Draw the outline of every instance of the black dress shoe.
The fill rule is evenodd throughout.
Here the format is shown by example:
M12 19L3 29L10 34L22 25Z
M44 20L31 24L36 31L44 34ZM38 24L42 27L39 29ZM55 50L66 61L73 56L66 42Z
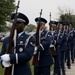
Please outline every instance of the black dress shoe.
M68 65L68 69L71 69L70 65L69 67Z
M72 64L74 64L74 61L72 61Z
M61 74L64 75L66 75L66 73Z
M58 75L54 73L53 75Z

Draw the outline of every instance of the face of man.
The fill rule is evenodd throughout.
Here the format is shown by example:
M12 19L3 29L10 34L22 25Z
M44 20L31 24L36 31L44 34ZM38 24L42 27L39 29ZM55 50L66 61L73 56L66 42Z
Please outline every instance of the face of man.
M62 29L63 25L62 27L62 24L60 24L59 29Z
M72 25L70 23L69 28L72 28Z
M56 30L57 28L57 26L53 26L53 30Z
M15 27L15 28L17 31L17 33L19 33L23 31L25 26L25 23L23 22L18 22L17 20Z
M40 30L46 29L45 28L45 24L41 24L40 26Z
M67 31L69 28L69 26L67 26Z
M67 26L62 27L65 29L63 30L67 30Z

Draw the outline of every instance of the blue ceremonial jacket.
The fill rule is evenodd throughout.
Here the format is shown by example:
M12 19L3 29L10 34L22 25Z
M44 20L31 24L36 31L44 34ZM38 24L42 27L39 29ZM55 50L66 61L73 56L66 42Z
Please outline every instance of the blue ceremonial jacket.
M41 40L39 46L38 45L38 50L40 54L39 55L39 67L50 66L54 63L53 62L52 56L50 50L50 45L52 40L52 36L50 32L48 32L45 30L43 30L40 36L40 38L46 37L43 39L39 39Z
M34 41L34 37L31 37L29 38L29 35L24 32L23 32L20 37L17 38L17 47L16 47L16 53L13 53L13 52L10 54L10 62L11 64L14 64L14 75L31 75L30 65L29 65L29 62L30 61L33 55L34 52L34 46L33 45L35 41ZM1 55L5 54L8 46L8 40L9 40L9 37L5 38L3 42L2 51L1 52ZM12 43L12 49L13 49L13 46L14 44ZM16 56L16 54L18 55ZM29 39L28 38L29 38ZM28 39L28 40L27 40Z
M66 40L67 40L67 35L66 34L65 31L62 30L60 31L60 34L58 32L59 36L57 37L59 39L56 41L56 44L58 45L60 51L66 51ZM59 37L59 38L58 37Z
M68 29L68 40L67 47L70 51L72 47L74 42L73 37L73 30L72 27L69 31Z

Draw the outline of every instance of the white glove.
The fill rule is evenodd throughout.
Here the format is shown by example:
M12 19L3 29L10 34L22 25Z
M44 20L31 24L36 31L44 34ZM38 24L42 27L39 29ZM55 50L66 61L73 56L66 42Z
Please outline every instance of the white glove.
M34 52L34 56L37 52L37 47L35 47Z
M7 62L3 61L2 64L4 67L10 67L11 66L10 62Z
M1 56L1 60L3 60L5 62L9 62L10 60L9 54L5 54Z
M51 44L50 47L50 48L55 46Z

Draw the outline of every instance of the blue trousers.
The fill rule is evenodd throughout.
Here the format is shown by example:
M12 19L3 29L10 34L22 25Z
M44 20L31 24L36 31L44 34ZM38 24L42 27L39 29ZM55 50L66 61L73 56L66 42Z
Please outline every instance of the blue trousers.
M34 66L34 75L50 75L50 66L38 67L40 66Z
M54 58L54 74L61 75L60 66L59 57L57 55L53 56Z
M60 59L61 63L60 67L61 65L62 75L66 75L65 70L65 51L60 51Z

